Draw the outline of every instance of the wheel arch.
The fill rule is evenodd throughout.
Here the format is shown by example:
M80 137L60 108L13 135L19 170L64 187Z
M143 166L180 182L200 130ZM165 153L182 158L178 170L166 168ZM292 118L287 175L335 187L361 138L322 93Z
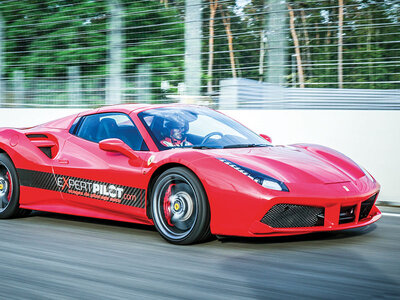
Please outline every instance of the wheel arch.
M12 158L6 150L4 150L4 147L0 146L0 153L3 154L7 155L7 156L11 161L14 165L15 165L15 164Z
M3 148L5 147L0 146L0 154L9 160L9 164L12 166L7 166L6 161L1 163L6 167L8 172L10 172L10 182L9 184L13 186L11 195L9 201L9 205L1 212L2 214L1 219L7 218L18 217L24 217L30 214L31 211L26 209L20 208L20 193L19 189L20 183L19 175L15 163L8 152ZM11 207L11 210L8 208Z
M11 156L8 152L8 151L5 150L3 146L0 145L0 154L5 154L10 160L13 165L14 165L16 172L17 179L19 184L20 184L20 179L18 169L15 164L15 162Z

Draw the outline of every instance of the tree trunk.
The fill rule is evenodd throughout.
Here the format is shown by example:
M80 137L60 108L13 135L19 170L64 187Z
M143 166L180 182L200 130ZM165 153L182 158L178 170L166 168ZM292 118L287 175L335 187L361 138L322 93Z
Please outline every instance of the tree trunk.
M242 74L240 64L238 59L236 55L235 60L236 64L237 68L236 66L237 73L239 77L242 77Z
M306 50L305 48L307 60L307 64L309 68L309 71L306 73L310 76L312 76L312 60L310 48L310 40L307 28L306 18L304 9L303 9L299 12L301 13L301 17L303 29L303 33L305 38Z
M339 88L343 88L343 7L344 5L343 0L339 0L338 24L338 75L338 82Z
M328 30L326 36L326 42L324 42L328 45L331 44L331 40L330 39L332 34L331 30ZM328 49L330 48L325 48ZM327 51L328 53L328 50Z
M166 8L168 7L168 0L160 0L160 2L162 5L163 3Z
M291 33L295 47L296 58L297 62L297 67L299 82L301 88L305 88L304 81L304 75L302 63L301 54L299 46L299 42L295 28L295 19L293 10L289 3L287 5L288 9L290 18L290 27Z
M208 94L212 94L213 90L213 71L214 49L214 20L216 12L218 5L218 0L209 0L210 2L210 10L209 31L209 59L208 63L207 82L207 90Z
M219 5L219 7L224 25L228 41L229 52L231 67L232 73L232 77L235 78L237 77L235 62L235 58L233 46L233 38L231 30L231 26L230 17L226 15L221 5Z

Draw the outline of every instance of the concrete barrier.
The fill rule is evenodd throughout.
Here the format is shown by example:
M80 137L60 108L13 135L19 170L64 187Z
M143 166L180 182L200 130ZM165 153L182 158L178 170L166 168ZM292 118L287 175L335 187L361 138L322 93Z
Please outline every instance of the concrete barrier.
M342 110L224 110L222 112L234 118L256 132L266 134L271 137L274 144L289 144L302 142L320 144L333 148L345 154L368 170L381 183L382 187L379 201L390 202L400 205L400 111ZM80 109L24 109L0 109L0 127L29 127L81 111Z

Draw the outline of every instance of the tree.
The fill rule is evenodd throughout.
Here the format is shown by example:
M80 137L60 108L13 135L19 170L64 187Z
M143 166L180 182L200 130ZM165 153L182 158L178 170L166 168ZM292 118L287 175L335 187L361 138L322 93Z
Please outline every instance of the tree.
M295 16L292 8L290 4L288 2L287 6L289 11L290 21L290 28L293 41L295 48L296 57L299 80L300 87L303 88L305 87L304 82L304 74L301 55L299 42L296 31L295 26Z
M223 5L219 4L219 6L220 12L222 16L222 20L225 28L228 44L230 60L232 73L232 77L235 78L237 77L236 71L235 60L235 56L233 46L233 38L231 28L231 23L229 13L225 12L225 9Z
M214 53L214 29L215 17L218 6L218 0L209 0L210 13L209 20L209 44L208 61L207 82L207 91L209 95L211 95L213 91L213 75Z

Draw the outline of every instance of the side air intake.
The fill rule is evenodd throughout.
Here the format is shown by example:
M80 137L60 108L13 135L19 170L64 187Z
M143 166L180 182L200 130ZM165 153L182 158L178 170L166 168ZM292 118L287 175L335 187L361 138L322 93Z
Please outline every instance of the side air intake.
M360 220L366 218L369 214L375 202L377 195L376 193L375 195L374 195L361 203L361 206L359 218Z
M265 215L261 220L261 222L271 227L276 228L306 227L323 226L324 224L324 208L318 207L307 206L287 204L277 204L272 207Z
M41 151L48 157L51 158L55 157L56 154L58 150L58 144L56 143L56 139L52 136L40 133L30 133L25 136Z

